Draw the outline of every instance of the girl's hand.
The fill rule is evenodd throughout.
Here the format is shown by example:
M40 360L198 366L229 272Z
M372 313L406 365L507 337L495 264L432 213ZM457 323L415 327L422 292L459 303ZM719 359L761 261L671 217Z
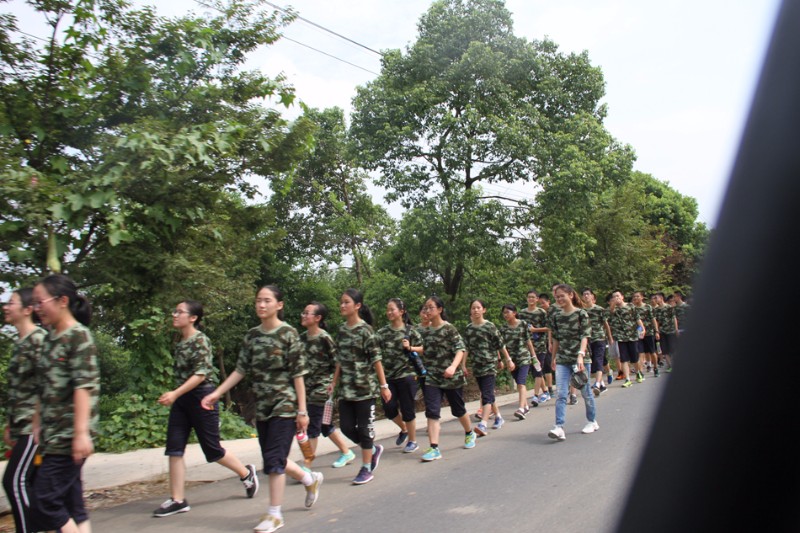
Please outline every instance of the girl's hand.
M387 388L383 389L381 389L381 397L384 402L388 402L391 400L392 396L391 390Z
M444 371L443 375L445 378L449 378L453 377L456 371L456 366L452 365L448 367Z
M73 437L72 446L72 454L75 464L80 464L93 453L94 449L92 440L88 433L84 433L82 434L78 434Z
M214 410L215 405L218 401L220 395L215 391L204 397L201 401L201 407L207 410Z
M296 418L296 425L297 431L307 432L306 431L309 424L309 416L306 414L298 414Z
M509 359L507 363L507 367L509 371L514 371L516 367L515 362L514 364L513 360Z
M158 403L162 405L169 406L173 404L177 400L177 396L174 391L170 391L162 394L158 399Z

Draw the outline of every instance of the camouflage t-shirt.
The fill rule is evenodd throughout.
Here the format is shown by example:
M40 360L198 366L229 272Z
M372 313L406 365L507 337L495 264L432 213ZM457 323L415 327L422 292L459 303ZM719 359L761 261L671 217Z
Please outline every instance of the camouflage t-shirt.
M518 319L525 321L530 326L537 328L546 328L548 320L548 313L543 309L539 307L532 311L525 309L518 312ZM548 341L546 332L531 333L531 337L536 354L547 352L547 343Z
M675 312L673 307L669 305L660 305L655 307L654 308L654 312L659 328L660 334L672 334L676 333L675 322Z
M637 329L638 325L637 320L638 317L634 306L628 303L626 303L621 306L617 306L610 314L610 318L609 322L614 340L624 342L635 341L639 340Z
M554 342L558 341L558 350L555 355L556 364L573 365L577 363L578 353L581 347L581 340L584 338L589 338L591 334L591 326L588 313L583 309L576 309L572 312L567 314L562 311L554 314L551 318L551 329ZM584 356L584 362L589 362L588 358Z
M37 377L40 387L42 436L40 443L43 454L71 455L74 432L74 394L76 389L87 389L90 399L89 431L91 436L95 435L99 419L98 404L100 389L100 376L96 347L91 332L83 324L78 323L60 333L53 331L46 336L41 357L37 366Z
M33 431L32 422L38 400L36 370L47 332L43 329L37 326L32 332L16 341L11 358L8 364L7 373L8 402L6 406L10 436L12 440L17 440L24 435L31 435Z
M655 333L653 322L654 317L653 308L652 306L646 303L644 303L640 306L633 305L637 312L637 316L642 322L644 326L646 336L653 336Z
M335 341L327 331L321 329L318 335L310 336L306 330L300 336L301 340L305 347L307 373L304 378L306 392L307 404L323 405L328 400L328 389L331 385L335 368L337 348Z
M307 374L304 348L296 329L284 322L275 329L267 331L260 325L250 329L245 336L237 360L236 371L244 375L250 374L253 392L256 400L256 420L266 421L273 417L294 418L297 414L297 394L294 384L294 379Z
M205 381L200 385L216 383L217 378L216 371L213 365L213 350L209 339L203 332L199 331L187 339L183 339L176 344L173 353L175 383L179 386L195 375L205 376Z
M683 331L685 329L687 316L690 309L690 305L683 301L682 303L674 306L675 315L677 319L678 325L679 330Z
M477 377L492 375L496 375L497 371L498 355L498 351L502 349L504 344L499 332L495 324L489 321L485 321L480 325L476 325L470 322L466 327L464 335L464 340L467 351L468 363L472 370L473 375Z
M406 328L398 329L394 329L389 323L387 325L378 330L376 334L380 350L386 379L389 380L404 378L408 376L416 375L413 366L403 348L402 342L406 334ZM409 342L411 346L418 346L422 345L421 335L414 326L408 329Z
M603 324L609 320L609 314L608 310L594 303L591 307L585 308L590 320L591 328L590 341L606 341L606 332Z
M528 348L527 344L531 337L526 323L519 321L515 327L511 327L507 322L500 327L500 333L506 347L512 360L516 366L529 365L535 365L539 360L534 361Z
M452 378L444 378L444 372L453 362L457 353L465 349L464 341L455 326L445 321L439 328L429 327L423 329L423 343L424 347L423 360L427 369L426 384L443 389L458 389L466 385L466 378L459 364Z
M374 366L376 362L381 361L382 357L377 340L372 327L362 320L351 328L345 323L340 327L337 338L338 352L337 361L341 367L339 382L337 388L337 396L341 399L349 401L357 401L377 398L380 394L379 384Z

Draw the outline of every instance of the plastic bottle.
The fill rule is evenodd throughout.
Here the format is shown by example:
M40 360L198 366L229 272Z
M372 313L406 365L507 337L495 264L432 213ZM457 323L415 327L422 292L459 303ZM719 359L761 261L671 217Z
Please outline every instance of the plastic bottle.
M329 398L325 403L322 418L322 425L331 425L332 421L333 409L333 401Z
M303 431L301 431L296 434L297 441L299 445L303 455L304 459L307 464L311 462L316 457L312 449L311 444L306 433Z
M641 326L637 326L637 334L639 338L641 338L644 331L644 328Z

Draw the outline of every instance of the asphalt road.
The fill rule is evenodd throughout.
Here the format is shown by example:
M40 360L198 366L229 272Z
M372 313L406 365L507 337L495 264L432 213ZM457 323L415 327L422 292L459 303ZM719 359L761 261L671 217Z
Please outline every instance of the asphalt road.
M555 405L552 401L531 410L526 420L518 421L513 417L514 405L501 407L507 424L479 439L475 449L463 450L463 433L459 424L453 421L442 424L441 446L443 459L423 464L419 458L428 438L425 431L418 437L422 448L414 454L403 454L391 439L380 441L387 448L371 483L359 486L350 484L358 469L358 461L338 470L330 467L334 455L319 457L315 463L325 477L317 503L310 509L304 509L304 487L288 479L283 509L286 524L282 531L313 532L483 531L556 529L573 533L601 533L614 530L669 375L664 374L623 390L618 380L597 401L599 431L589 435L579 433L586 421L582 398L576 406L568 406L565 442L554 441L546 436L554 421ZM268 506L267 477L261 472L261 489L253 500L245 499L238 479L223 480L187 489L192 511L164 518L152 518L151 514L164 498L148 499L92 512L91 521L95 533L139 533L151 531L250 532Z

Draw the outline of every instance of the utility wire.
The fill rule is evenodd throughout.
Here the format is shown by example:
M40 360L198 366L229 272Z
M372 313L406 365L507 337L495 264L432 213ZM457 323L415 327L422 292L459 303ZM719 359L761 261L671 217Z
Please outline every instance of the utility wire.
M297 19L301 20L333 35L350 42L356 45L382 57L384 56L384 54L358 42L325 27L307 19L301 16L297 15ZM286 9L265 0L264 3L276 9L285 13L289 13Z
M360 66L343 59L336 56L323 51L283 35L282 38L283 39L293 42L297 44L308 48L322 54L347 64L360 69L377 76L379 74L366 68Z

